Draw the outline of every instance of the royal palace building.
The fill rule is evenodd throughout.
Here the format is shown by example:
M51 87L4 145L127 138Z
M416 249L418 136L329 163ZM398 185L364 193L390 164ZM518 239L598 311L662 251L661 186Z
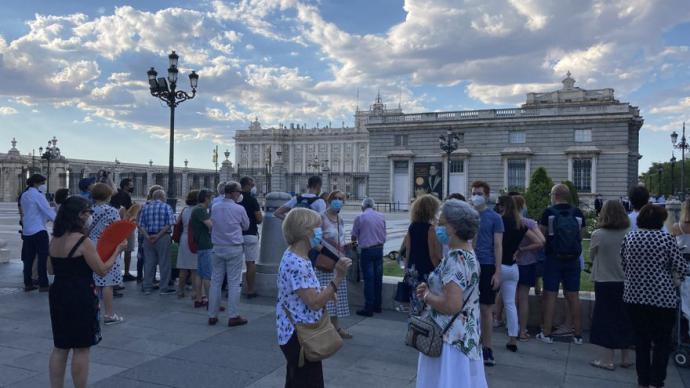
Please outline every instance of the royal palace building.
M586 90L575 86L575 81L568 73L560 90L542 93L528 93L526 102L519 108L404 114L400 108L390 109L383 104L379 95L369 110L356 110L354 128L328 126L313 128L293 124L265 129L255 120L248 130L235 132L237 167L282 175L280 183L288 193L304 191L307 177L318 173L324 177L324 190L339 189L356 198L371 196L378 202L391 203L404 210L417 195L429 192L444 198L450 191L468 195L473 180L486 180L495 193L504 190L525 191L531 174L538 167L544 167L554 182L569 180L575 185L581 198L586 201L599 194L606 198L617 198L638 180L639 134L643 121L638 108L615 99L613 89ZM439 136L449 136L456 139L452 152L443 151L439 145ZM282 171L270 171L276 160Z

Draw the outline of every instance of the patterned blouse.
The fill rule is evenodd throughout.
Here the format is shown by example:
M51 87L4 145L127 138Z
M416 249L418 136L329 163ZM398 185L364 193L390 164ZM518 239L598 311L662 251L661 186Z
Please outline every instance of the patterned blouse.
M688 269L688 265L673 237L664 231L658 230L637 229L626 234L621 247L622 264L625 277L623 298L625 303L647 305L665 308L676 308L678 300L673 278L677 274L685 274Z
M479 348L480 330L479 319L480 315L479 308L479 292L478 288L480 267L473 252L459 249L449 250L447 255L428 277L429 290L436 295L442 294L442 287L450 282L456 283L463 292L463 300L469 298L462 311L444 336L443 341L454 346L472 360L482 360L481 346ZM452 315L445 315L429 307L427 312L441 328L445 328L452 319Z
M89 230L89 238L95 243L97 243L99 238L108 226L121 219L118 210L106 203L97 205L93 205L93 221Z
M285 312L284 307L288 308L293 320L297 323L317 323L321 318L322 314L322 310L316 311L311 310L298 295L296 291L300 289L307 289L312 288L320 290L320 284L310 261L300 257L288 249L284 253L279 266L277 285L278 291L278 299L276 307L277 329L278 339L279 345L285 345L291 337L294 331L294 327L288 318Z

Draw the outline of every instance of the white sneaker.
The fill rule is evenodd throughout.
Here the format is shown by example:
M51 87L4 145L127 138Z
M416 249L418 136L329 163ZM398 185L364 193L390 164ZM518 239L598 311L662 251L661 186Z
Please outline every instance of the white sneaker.
M550 336L545 336L543 332L539 332L541 333L537 334L536 339L548 344L553 344L554 341L552 337Z
M112 315L114 316L110 316L104 315L104 319L103 321L104 325L111 325L121 323L124 321L124 318L115 314Z
M573 336L572 342L576 345L581 345L583 344L583 340L582 336Z

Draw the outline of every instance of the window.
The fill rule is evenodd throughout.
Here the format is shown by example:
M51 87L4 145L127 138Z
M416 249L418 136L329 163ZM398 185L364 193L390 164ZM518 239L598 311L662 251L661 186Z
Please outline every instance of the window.
M592 163L591 157L586 159L573 159L572 163L573 179L573 183L578 192L592 193L591 181Z
M525 190L526 168L526 159L511 159L507 161L507 185L508 190L512 190L516 189L520 191Z
M404 147L408 146L408 135L394 135L394 145L400 147Z
M394 164L394 173L397 174L407 174L408 172L408 162L406 161L395 161Z
M510 134L509 139L509 143L512 144L524 144L526 141L526 133L523 131L511 131Z
M591 142L592 138L591 129L579 129L575 130L575 142Z
M464 161L462 160L452 160L450 164L450 173L463 173L464 171Z

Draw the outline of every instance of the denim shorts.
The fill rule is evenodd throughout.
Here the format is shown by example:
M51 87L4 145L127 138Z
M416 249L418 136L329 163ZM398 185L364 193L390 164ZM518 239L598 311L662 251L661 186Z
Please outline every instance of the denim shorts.
M537 263L534 263L526 265L518 265L519 273L519 279L518 284L528 287L533 287L536 285L537 271Z
M569 292L579 292L580 288L580 280L581 268L579 259L569 260L564 260L556 258L549 258L548 256L544 263L544 271L543 278L544 290L551 292L558 292L559 284L562 283L564 291Z
M212 272L212 255L213 249L209 249L207 250L198 250L197 254L198 258L198 266L197 271L200 278L206 280L211 280Z

